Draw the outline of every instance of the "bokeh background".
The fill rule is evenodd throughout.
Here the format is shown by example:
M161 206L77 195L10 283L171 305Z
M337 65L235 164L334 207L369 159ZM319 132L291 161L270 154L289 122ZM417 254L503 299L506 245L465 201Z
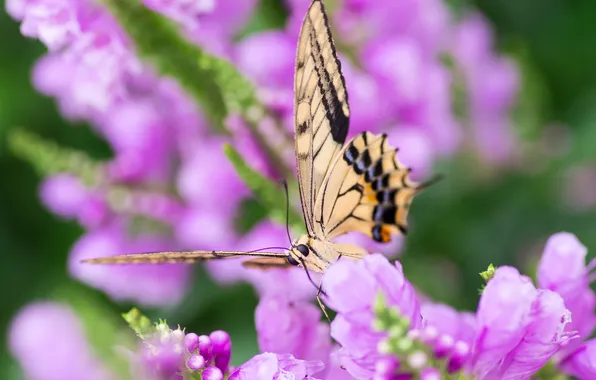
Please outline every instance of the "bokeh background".
M478 1L453 0L450 4L456 12L473 6L483 13L494 28L497 49L515 60L520 70L521 91L513 113L515 134L523 142L515 153L521 157L516 163L487 169L471 164L474 159L465 153L437 163L432 170L446 175L445 180L429 189L415 201L410 215L411 231L401 255L406 275L425 293L437 300L447 302L461 309L475 309L481 280L478 275L489 263L514 265L532 276L536 260L548 235L561 231L574 232L589 249L596 247L596 72L596 22L596 2L588 0ZM33 64L47 50L39 41L22 37L18 24L2 10L0 16L0 162L2 181L0 196L0 247L2 254L0 269L0 341L6 342L9 322L19 308L34 300L52 299L70 303L87 322L98 325L93 342L101 341L101 335L114 327L102 329L99 320L110 326L122 324L117 315L130 307L131 303L115 303L103 294L71 278L66 265L70 250L83 231L77 223L56 218L39 202L38 189L41 179L30 164L16 157L6 144L6 136L16 127L25 128L65 146L76 148L97 159L108 159L112 154L109 145L85 124L66 121L60 114L53 99L39 94L30 83ZM163 318L197 332L224 329L229 331L235 344L233 362L240 363L257 352L253 312L259 300L249 284L215 285L202 267L196 267L191 292L174 308L144 308L149 315ZM287 12L280 0L263 0L244 33L283 25ZM19 367L4 344L0 348L0 379L21 378Z

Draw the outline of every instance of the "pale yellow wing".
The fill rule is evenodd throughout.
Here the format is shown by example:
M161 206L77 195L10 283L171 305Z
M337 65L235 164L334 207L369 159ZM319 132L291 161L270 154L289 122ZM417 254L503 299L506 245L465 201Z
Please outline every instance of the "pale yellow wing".
M209 260L244 257L269 258L282 260L286 260L287 255L283 253L267 252L220 251L200 251L174 251L128 254L112 256L83 260L84 263L99 264L177 264L181 263L188 264Z
M320 224L325 239L332 239L347 232L356 231L363 233L379 242L388 242L394 234L405 234L407 230L407 221L408 211L413 198L424 186L409 180L410 169L399 163L396 156L397 150L389 145L385 134L377 135L366 132L358 135L348 142L334 162L325 180L317 201L314 213L316 222Z
M350 113L344 79L341 70L341 66L336 53L323 3L318 0L314 0L309 8L302 25L299 37L296 60L294 89L295 93L295 144L302 208L307 229L311 236L320 235L321 231L313 220L313 208L322 183L332 163L341 150L348 132Z
M278 269L286 269L292 266L288 261L286 257L261 257L247 260L242 262L243 266L247 268L261 269L263 270L280 268Z

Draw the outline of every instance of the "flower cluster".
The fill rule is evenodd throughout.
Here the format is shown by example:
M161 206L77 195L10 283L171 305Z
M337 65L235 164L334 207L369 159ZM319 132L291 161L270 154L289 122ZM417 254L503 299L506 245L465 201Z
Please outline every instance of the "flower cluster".
M161 322L155 326L155 333L143 337L143 345L138 362L138 372L135 376L141 378L171 379L177 376L184 378L198 373L205 380L222 380L225 374L229 373L229 366L231 355L231 339L225 331L217 330L208 335L198 335L194 333L186 333L179 328L172 331L165 322Z
M547 244L538 269L538 289L533 285L531 280L511 267L503 266L493 271L483 292L476 313L458 312L446 305L420 302L411 285L404 276L400 265L393 266L383 256L376 254L368 256L359 262L341 261L331 267L323 277L328 305L338 313L331 324L331 336L341 345L342 365L354 378L392 379L399 375L418 374L423 378L435 378L461 374L480 379L529 378L548 364L558 366L560 371L582 378L593 378L596 359L592 354L593 341L581 342L590 337L594 327L594 293L589 287L591 265L585 266L586 250L573 235L566 233L552 235Z
M593 291L589 288L591 264L585 265L586 248L571 233L558 233L549 239L539 265L537 289L528 277L521 274L513 267L502 266L485 274L487 281L475 313L456 311L446 305L423 301L406 278L399 263L391 264L383 254L372 254L359 261L339 260L323 276L326 304L337 313L330 325L321 320L321 311L310 302L271 294L262 296L255 317L260 353L237 368L230 367L231 339L225 331L215 331L208 335L189 334L178 328L173 330L164 322L153 324L135 309L123 316L144 343L126 356L134 378L161 379L295 379L398 379L416 376L422 379L456 378L499 379L505 378L528 379L535 375L566 374L582 378L593 378L596 374L594 340L589 338L594 328ZM88 348L84 332L75 313L66 306L52 303L40 303L24 308L13 321L10 336L10 349L30 378L44 380L60 373L101 380L115 378L110 371ZM44 350L60 336L62 350ZM579 294L587 305L576 303ZM551 260L556 260L558 265L550 266ZM33 331L37 339L28 339Z

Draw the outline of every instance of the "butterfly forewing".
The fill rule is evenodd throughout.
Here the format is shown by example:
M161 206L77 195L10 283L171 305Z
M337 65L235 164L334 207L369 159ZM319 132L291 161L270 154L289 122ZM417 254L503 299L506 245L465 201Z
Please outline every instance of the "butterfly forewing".
M210 260L244 257L251 257L273 259L277 259L286 261L287 255L282 253L268 252L254 252L232 251L177 251L127 254L97 258L85 260L82 262L98 264L171 264L182 263L187 264Z
M313 210L318 192L332 163L341 150L348 132L350 114L345 83L333 41L322 1L314 0L311 5L304 19L299 38L297 52L295 72L295 145L303 213L308 232L312 236L322 234L313 219Z

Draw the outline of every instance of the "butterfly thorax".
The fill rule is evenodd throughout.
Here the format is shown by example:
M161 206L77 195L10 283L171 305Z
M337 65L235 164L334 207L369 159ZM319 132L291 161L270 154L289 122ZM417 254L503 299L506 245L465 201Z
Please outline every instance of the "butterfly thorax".
M321 273L325 271L327 267L343 257L355 259L361 258L367 252L361 248L350 244L341 244L335 243L326 239L321 239L305 234L293 242L292 246L288 251L288 262L293 265L300 266L312 271Z
M336 261L339 253L330 247L323 241L305 234L294 241L288 252L288 260L290 264L303 267L316 272L323 272L331 263Z

